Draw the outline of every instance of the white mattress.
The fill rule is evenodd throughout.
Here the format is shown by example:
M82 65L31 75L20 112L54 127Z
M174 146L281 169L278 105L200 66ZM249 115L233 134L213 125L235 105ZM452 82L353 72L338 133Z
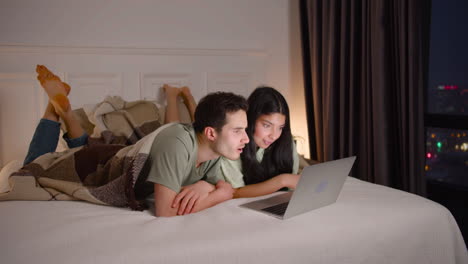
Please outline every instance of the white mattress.
M170 218L154 218L150 211L138 212L80 202L34 202L20 201L0 202L0 235L2 242L0 249L0 263L300 263L464 263L468 263L467 250L459 229L453 217L447 209L426 199L386 187L348 178L337 203L284 221L237 206L253 199L242 199L232 200L196 214Z

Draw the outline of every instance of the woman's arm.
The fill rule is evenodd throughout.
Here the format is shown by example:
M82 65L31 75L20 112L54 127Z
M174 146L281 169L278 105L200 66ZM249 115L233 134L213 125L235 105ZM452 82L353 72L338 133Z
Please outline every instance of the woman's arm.
M272 178L260 183L254 184L249 185L235 189L234 194L234 198L238 198L253 197L265 195L270 194L280 189L285 187L295 189L300 176L295 174L281 174Z

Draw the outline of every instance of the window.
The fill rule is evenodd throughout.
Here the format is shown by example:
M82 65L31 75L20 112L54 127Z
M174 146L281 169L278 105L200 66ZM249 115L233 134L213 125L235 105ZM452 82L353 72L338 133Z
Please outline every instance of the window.
M432 0L431 31L428 80L425 121L426 129L426 162L425 169L428 181L440 182L468 189L468 47L468 37L465 32L468 27L468 1L460 0Z
M439 128L426 128L426 164L425 166L426 176L428 180L436 181L458 186L468 189L468 130L443 129Z

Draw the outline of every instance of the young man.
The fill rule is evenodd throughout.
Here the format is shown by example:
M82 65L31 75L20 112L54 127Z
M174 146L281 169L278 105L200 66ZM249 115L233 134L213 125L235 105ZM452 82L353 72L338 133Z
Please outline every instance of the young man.
M223 178L219 171L219 157L224 156L230 159L238 159L242 150L249 140L245 130L247 126L247 101L243 97L230 93L219 92L207 95L200 102L195 111L193 125L177 124L171 124L157 132L152 143L150 153L142 171L138 175L137 183L134 189L136 195L141 199L154 191L156 216L171 216L189 211L195 212L210 207L233 197L232 185L218 180ZM64 83L44 66L38 65L36 70L38 74L38 79L48 95L50 102L31 142L25 164L28 164L40 156L54 151L57 145L60 126L59 119L63 119L68 129L66 140L71 148L87 145L88 136L74 117L67 95L70 91L70 87ZM78 169L101 168L108 168L113 165L112 156L123 147L119 146L111 153L105 148L102 157L98 147L94 148L84 148L76 152L70 162L78 165ZM95 176L92 170L86 173L74 172L69 173L82 185L89 175ZM175 203L174 198L182 189L185 197L179 202ZM104 174L99 178L112 182L112 176ZM91 166L89 161L97 157L97 164ZM101 186L107 182L96 181L96 186ZM104 192L104 196L112 198L112 194ZM118 156L115 161L119 162L123 158ZM179 208L188 208L184 212ZM198 193L205 193L203 198ZM86 160L83 164L79 160ZM118 172L113 174L122 175Z
M223 156L234 160L239 158L243 148L250 141L245 131L247 124L247 119L246 115L247 103L243 97L231 93L217 92L205 96L198 105L195 112L195 121L193 125L175 124L170 126L159 133L153 143L148 162L150 168L146 174L139 177L147 177L147 181L154 183L155 216L173 216L184 213L179 210L179 205L183 203L185 208L194 212L202 210L232 198L233 190L230 184L221 181L222 177L219 170L219 157ZM198 188L211 190L205 197L198 197L196 191L184 190L190 193L178 204L173 203L174 199L183 187L197 183L189 188ZM215 190L212 184L216 185Z

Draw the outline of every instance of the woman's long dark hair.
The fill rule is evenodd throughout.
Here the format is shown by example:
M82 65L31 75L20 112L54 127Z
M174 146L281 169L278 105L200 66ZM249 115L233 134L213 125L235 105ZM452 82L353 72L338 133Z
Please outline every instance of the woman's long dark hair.
M249 143L245 147L241 155L242 167L245 185L252 184L261 182L283 173L292 173L293 166L292 139L290 124L289 108L285 99L278 91L270 87L261 86L255 89L249 97L248 100L249 107L247 112L248 126L246 131L250 139ZM256 156L257 146L253 138L256 121L262 115L268 115L278 113L285 115L285 124L280 137L266 149L262 161L258 162Z

